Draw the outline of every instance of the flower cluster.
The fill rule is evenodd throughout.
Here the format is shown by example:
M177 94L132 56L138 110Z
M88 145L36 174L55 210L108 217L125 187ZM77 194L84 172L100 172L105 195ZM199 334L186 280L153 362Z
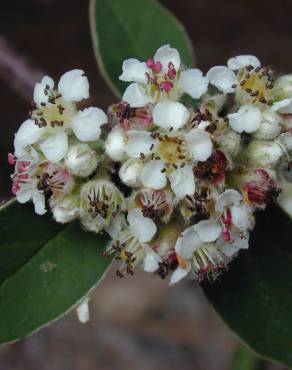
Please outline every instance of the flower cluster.
M275 200L281 191L278 184L284 179L291 181L289 154L292 150L292 75L278 77L269 67L263 67L255 56L244 55L229 59L226 66L215 66L204 76L200 70L186 68L181 62L179 52L167 44L158 49L154 57L142 62L132 58L124 61L119 79L130 83L125 91L121 102L110 106L106 115L100 108L91 107L80 110L80 102L89 97L89 82L81 69L65 73L56 86L53 80L46 76L34 88L34 103L28 119L23 122L15 136L15 153L8 156L9 163L15 165L12 190L19 202L33 201L36 213L43 215L49 207L56 221L64 224L78 218L85 229L95 233L106 232L113 238L103 254L114 254L122 263L116 275L133 274L136 266L164 278L170 274L170 282L175 283L187 275L200 281L205 278L213 280L225 269L240 250L248 248L249 233L255 225L254 214L256 210L265 208L269 202Z

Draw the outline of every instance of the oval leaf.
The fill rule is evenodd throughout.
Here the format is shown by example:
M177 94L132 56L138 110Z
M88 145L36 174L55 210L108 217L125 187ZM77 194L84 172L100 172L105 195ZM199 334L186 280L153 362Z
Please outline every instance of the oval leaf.
M49 216L36 216L31 206L25 206L12 202L2 209L0 213L0 231L1 235L0 250L1 264L0 275L1 279L0 292L0 343L9 342L26 336L59 317L78 304L82 299L103 277L111 262L111 258L106 258L101 256L102 249L108 241L108 235L96 235L82 231L77 223L73 223L68 226L60 226L51 220Z
M208 298L225 322L254 350L263 357L280 362L288 366L292 366L292 256L291 233L291 221L287 215L276 206L258 215L257 225L253 234L250 247L247 252L241 252L240 256L233 261L229 270L214 284L204 284L203 288Z
M117 79L121 73L122 61L130 57L142 60L146 60L154 55L155 51L163 44L169 44L178 49L181 55L183 63L189 66L194 64L193 49L189 38L184 28L178 20L166 9L154 0L91 0L90 7L90 16L91 32L95 54L101 73L111 89L119 98L127 85Z

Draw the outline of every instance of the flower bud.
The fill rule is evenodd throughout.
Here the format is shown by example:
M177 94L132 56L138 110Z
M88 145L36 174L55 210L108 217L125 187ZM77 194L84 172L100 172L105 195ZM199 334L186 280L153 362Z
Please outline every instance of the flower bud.
M280 190L277 186L275 179L275 175L274 171L267 171L263 169L259 168L243 176L241 180L243 185L243 190L247 202L252 205L260 208L264 208L269 202L273 201L277 198L280 193Z
M227 129L229 130L224 131L222 135L221 135L217 138L217 142L221 150L228 155L232 157L236 156L238 153L240 149L240 135L233 130Z
M274 89L274 99L278 100L282 100L288 98L290 98L292 95L292 74L288 74L280 77L275 81Z
M111 220L121 211L125 210L125 203L123 195L113 183L105 179L99 179L97 180L92 180L84 184L81 189L80 196L80 216L81 222L86 229L98 233L110 224Z
M126 135L124 130L118 126L115 126L112 130L108 135L105 144L105 151L108 156L112 159L116 161L122 161L125 155L125 149L127 140Z
M292 151L292 132L288 132L281 134L278 139L278 141L280 144L284 146L284 147L288 152Z
M63 223L67 223L72 221L78 217L79 213L79 194L70 194L62 199L60 202L55 203L52 209L53 216L56 221L56 222Z
M65 165L70 171L73 175L82 177L86 177L92 174L96 168L98 164L98 158L96 152L92 150L88 144L77 144L69 147L67 154L65 158Z
M256 130L253 136L258 139L269 140L275 139L280 133L281 131L281 125L280 127L281 118L275 113L271 111L264 111L262 114L262 121L261 125L257 131Z
M139 160L134 159L130 159L125 162L124 162L119 171L119 176L122 182L126 185L132 187L138 187L140 184L140 177L143 167L143 163Z
M276 164L279 160L283 153L281 147L275 142L268 142L258 140L251 142L251 143L248 148L248 157L251 163L255 165L264 166L272 166Z

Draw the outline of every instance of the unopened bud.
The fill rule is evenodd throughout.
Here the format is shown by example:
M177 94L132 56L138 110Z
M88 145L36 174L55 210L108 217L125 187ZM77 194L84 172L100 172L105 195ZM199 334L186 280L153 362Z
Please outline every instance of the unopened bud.
M288 98L290 98L292 95L292 74L288 74L280 77L275 81L274 89L274 99L277 100L282 100Z
M280 127L281 118L275 113L271 111L264 111L262 114L262 121L261 125L258 130L254 132L254 137L258 139L269 140L275 139L280 133L281 131L281 125Z
M112 159L116 161L120 161L124 159L125 153L125 148L127 140L126 135L124 130L118 126L115 126L112 130L108 135L105 144L105 151L108 156Z
M96 168L98 164L98 158L96 152L92 150L88 144L77 144L70 147L65 158L65 165L70 171L73 175L82 177L86 177L92 174Z
M128 186L132 187L136 187L140 185L140 177L143 167L143 163L139 160L134 159L130 159L125 162L124 162L119 171L119 176L122 182Z
M52 210L53 216L56 221L60 223L67 223L72 221L78 217L79 213L79 195L75 194L70 194L62 199L61 201L56 203L52 206Z
M240 135L233 130L227 129L223 134L218 137L217 141L220 148L223 152L231 156L232 157L237 155L240 149L240 139L241 141Z
M276 164L279 160L283 153L281 148L280 145L275 142L268 142L257 140L252 142L249 146L248 151L248 157L251 163L255 165L264 166L272 166Z

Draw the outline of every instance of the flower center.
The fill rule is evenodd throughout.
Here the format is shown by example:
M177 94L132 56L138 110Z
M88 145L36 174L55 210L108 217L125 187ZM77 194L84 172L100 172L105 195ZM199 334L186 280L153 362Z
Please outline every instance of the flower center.
M146 63L148 68L149 68L150 72L145 75L147 75L148 83L150 86L150 94L154 97L157 93L162 92L169 93L173 89L175 80L177 76L177 72L172 62L168 63L168 71L165 73L162 72L162 66L161 62L157 61L156 62L152 59L148 59Z
M174 166L184 163L186 159L186 150L183 144L182 140L176 137L170 137L167 135L165 135L160 137L160 143L158 149L158 151L162 159L165 163L170 164Z
M273 87L272 71L266 67L258 67L254 69L252 66L248 66L242 70L239 75L239 85L240 93L244 95L246 101L255 104L253 103L258 103L267 104L270 98L270 91Z
M41 103L41 108L36 109L32 112L31 117L34 121L37 126L41 128L42 127L46 127L54 129L66 126L71 122L72 118L76 112L76 108L73 104L65 102L62 98L57 92L51 91L50 94L49 101L46 103Z

